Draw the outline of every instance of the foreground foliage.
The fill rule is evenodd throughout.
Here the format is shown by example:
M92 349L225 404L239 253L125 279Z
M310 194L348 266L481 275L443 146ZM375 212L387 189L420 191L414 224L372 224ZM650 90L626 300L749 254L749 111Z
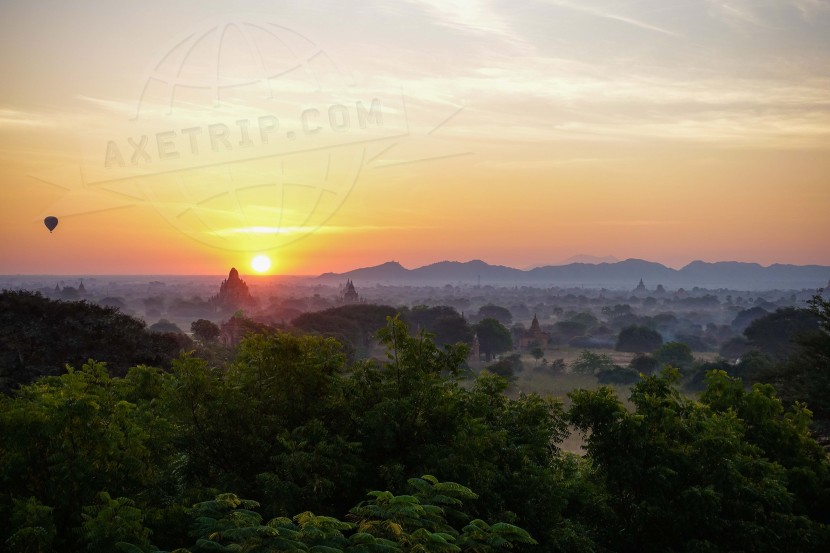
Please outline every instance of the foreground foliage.
M411 335L404 322L392 317L377 336L388 352L387 360L350 363L339 342L331 338L285 334L253 335L242 342L231 364L214 364L189 354L179 357L168 371L144 365L133 366L124 376L113 377L104 363L91 360L58 376L44 377L0 399L0 520L9 521L0 531L3 548L10 551L209 551L494 551L530 548L541 551L823 551L830 545L830 470L826 454L809 436L810 410L796 402L786 409L768 385L749 389L720 371L710 373L699 402L681 396L675 386L676 370L642 378L633 388L629 411L609 388L574 392L569 413L558 401L531 395L508 399L506 379L484 372L471 382L459 381L467 351L463 345L438 347L428 334ZM558 449L570 426L585 435L586 454L583 458Z
M636 409L629 413L609 388L572 392L573 406L569 415L575 426L587 435L587 450L605 490L604 530L617 551L824 551L830 541L826 524L830 510L830 476L825 452L808 436L809 411L801 404L786 412L768 386L758 385L750 392L745 391L740 381L717 371L709 374L707 388L699 402L682 397L673 385L680 376L674 368L647 378L633 388L630 400Z

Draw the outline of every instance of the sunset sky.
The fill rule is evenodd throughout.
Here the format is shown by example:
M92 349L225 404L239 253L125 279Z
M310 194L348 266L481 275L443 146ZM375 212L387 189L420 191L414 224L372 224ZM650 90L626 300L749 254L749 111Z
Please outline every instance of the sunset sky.
M650 259L676 268L696 259L830 265L830 0L455 1L187 1L138 3L34 0L6 2L0 8L0 274L222 274L231 266L246 268L256 254L268 255L277 274L317 274L397 260L409 268L442 260L478 259L521 268L556 263L578 254ZM61 220L52 234L42 224L48 214Z

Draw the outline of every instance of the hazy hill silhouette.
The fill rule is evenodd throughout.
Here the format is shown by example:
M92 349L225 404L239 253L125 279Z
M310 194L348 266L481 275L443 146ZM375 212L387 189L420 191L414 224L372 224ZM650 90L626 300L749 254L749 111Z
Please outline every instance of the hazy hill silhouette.
M830 267L815 265L790 265L778 264L763 266L759 264L729 261L715 262L694 261L679 270L654 262L638 259L627 259L612 263L576 263L543 266L525 270L499 265L492 265L480 260L463 262L444 261L412 269L405 268L397 262L389 262L373 267L362 268L342 273L326 273L317 278L332 282L350 278L357 281L396 284L417 284L430 285L453 284L543 285L550 286L583 286L632 289L642 278L649 290L654 290L659 283L672 288L697 286L711 288L726 288L751 290L820 288L826 284L830 275Z

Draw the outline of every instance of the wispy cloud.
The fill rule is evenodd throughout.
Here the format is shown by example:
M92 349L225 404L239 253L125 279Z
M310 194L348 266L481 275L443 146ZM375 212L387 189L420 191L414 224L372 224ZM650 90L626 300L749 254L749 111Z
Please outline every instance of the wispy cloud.
M819 18L830 13L830 3L826 0L781 0L766 2L760 2L756 0L707 0L709 16L737 28L757 28L772 29L782 27L795 16L809 23L813 23Z
M0 108L0 127L40 127L55 126L55 119L42 113L37 113L7 108Z
M793 6L799 12L803 19L810 21L819 14L825 14L830 13L830 3L826 0L790 0L790 2Z
M757 2L752 2L745 0L708 0L709 10L709 15L728 24L735 26L747 26L764 27L766 28L771 26L765 19Z
M640 19L617 13L614 13L606 9L564 0L548 0L551 4L577 12L615 21L640 28L646 30L672 36L681 36L681 34L671 30L655 25L649 23Z
M516 32L506 18L494 7L493 3L487 0L409 0L434 18L435 22L440 25L457 30L493 36L522 49L532 49L530 45L520 34Z
M394 226L362 225L350 226L322 225L324 226L283 226L279 227L261 226L239 227L227 228L210 231L209 234L216 236L225 237L252 235L295 235L308 234L312 232L324 234L344 234L396 230L418 228L424 228L426 227Z

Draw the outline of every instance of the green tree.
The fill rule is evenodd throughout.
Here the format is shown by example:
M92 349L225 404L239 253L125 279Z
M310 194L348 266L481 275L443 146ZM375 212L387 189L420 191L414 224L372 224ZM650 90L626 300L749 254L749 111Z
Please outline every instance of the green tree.
M187 471L196 482L222 489L232 489L267 501L269 512L290 512L304 506L317 509L331 501L335 493L335 482L350 482L356 458L356 446L333 434L322 421L339 418L340 396L345 359L341 345L332 338L275 333L251 335L241 342L234 363L226 370L216 370L197 358L186 357L174 363L173 372L178 385L169 388L165 399L171 418L181 430L179 446L185 457Z
M52 516L52 508L42 505L35 497L31 497L26 500L12 499L13 505L11 515L8 520L9 537L4 541L9 551L13 553L38 553L50 551L57 532Z
M460 343L471 343L473 339L473 330L465 318L461 316L455 308L448 306L430 306L419 305L409 309L401 309L401 317L408 325L412 331L424 330L433 334L435 342L440 346Z
M487 362L495 355L511 350L513 347L512 337L509 331L504 325L494 318L486 318L474 325L474 329L479 339L480 349L485 355Z
M198 503L191 511L196 523L197 542L191 551L259 551L374 552L428 553L455 552L495 552L510 550L516 545L537 543L526 530L504 522L489 524L479 519L472 520L464 511L464 501L478 497L469 488L450 482L440 482L429 474L420 478L409 480L413 495L395 495L390 492L371 491L367 499L350 510L348 522L306 511L290 518L280 516L263 524L263 517L255 510L260 506L256 501L240 499L233 494L220 494L215 500Z
M78 550L82 548L73 529L83 526L84 507L95 504L100 492L105 489L121 497L143 496L149 501L169 494L158 468L171 461L169 425L154 412L155 407L141 395L154 393L153 374L161 378L157 371L139 368L131 370L125 379L111 379L104 364L90 361L78 370L69 367L68 372L60 377L48 377L21 388L15 397L0 397L0 487L0 519L21 518L19 505L12 498L26 497L48 509L57 532L53 534L47 528L45 538L54 534L54 547L58 550ZM45 512L32 507L27 511L45 519ZM150 389L138 391L134 386L140 381ZM21 537L18 529L14 535Z
M211 321L204 319L199 319L191 323L191 331L196 339L205 344L215 343L218 339L221 333L219 326Z
M743 423L745 440L760 450L761 455L784 468L786 487L794 499L794 510L824 524L830 523L830 463L825 452L812 436L809 429L812 414L803 403L795 402L788 410L775 395L774 387L768 384L754 384L751 390L747 390L742 379L730 377L724 371L711 371L706 378L707 388L700 398L702 403L718 413L735 413Z
M544 350L540 347L537 345L533 347L532 347L530 351L530 353L533 357L535 359L537 366L540 359L541 360L544 356Z
M717 376L710 384L713 396L707 403L699 403L681 396L674 385L680 373L668 369L660 375L647 377L633 387L630 399L635 411L629 412L610 389L603 387L594 391L581 390L572 393L571 421L585 436L587 453L609 493L607 500L612 514L605 521L599 540L606 547L622 551L822 551L829 545L826 529L799 507L799 499L789 487L787 470L757 446L753 426L762 421L770 421L770 411L761 407L746 419L736 409L735 392L743 386L723 386L725 375ZM802 413L794 413L792 418L773 413L775 424L784 426L792 436L804 437ZM726 388L725 393L714 393L719 388ZM764 435L773 428L759 431ZM826 466L827 460L816 461Z
M656 371L660 366L659 362L653 357L647 354L639 353L633 357L629 364L629 368L639 373L649 375Z
M645 326L631 325L622 329L619 334L615 349L619 351L632 352L636 353L641 352L652 352L659 348L663 342L662 336L656 331Z
M128 544L142 551L148 551L150 547L149 537L151 531L144 526L144 517L142 511L135 507L134 501L122 497L114 499L106 492L101 492L98 496L96 504L83 507L83 522L80 531L83 540L86 544L86 550L92 553L109 553Z
M760 307L755 306L745 310L740 311L736 316L731 323L731 328L738 332L744 332L747 327L755 320L768 314L768 311Z
M691 349L687 344L680 342L668 342L659 347L654 353L653 357L660 366L670 366L685 371L691 368L694 361L694 357Z
M373 336L377 331L385 326L387 317L396 315L396 309L390 306L369 304L354 304L327 309L323 311L303 314L294 319L291 325L303 331L337 339L345 345L350 345L359 357L367 357Z
M362 456L369 470L360 474L365 478L364 489L400 489L405 485L407 474L428 472L479 490L480 498L471 505L470 514L481 519L500 519L521 524L548 544L553 538L551 529L561 522L564 503L562 477L550 469L555 460L555 444L562 440L567 431L560 403L531 394L512 401L505 396L508 381L485 371L469 386L461 386L448 375L458 374L466 355L465 350L454 347L439 349L424 335L412 336L393 319L381 338L389 349L388 360L380 368L370 364L357 368L344 393L352 405L348 427L357 432L353 439L362 443Z
M563 358L558 358L551 361L550 365L550 369L553 374L562 374L566 372L567 366Z
M583 350L572 364L571 371L577 374L586 374L593 375L602 370L612 369L614 365L613 361L609 355L600 353L596 353L589 350Z
M758 381L762 376L772 370L775 364L772 358L761 352L754 349L743 354L726 372L732 376L739 377L748 385Z
M486 367L486 370L494 374L510 380L514 380L515 373L521 371L523 367L519 354L511 354L513 355L506 356L492 363Z
M477 315L483 319L490 318L495 319L500 323L506 326L510 325L513 319L512 313L506 308L491 304L480 307Z

